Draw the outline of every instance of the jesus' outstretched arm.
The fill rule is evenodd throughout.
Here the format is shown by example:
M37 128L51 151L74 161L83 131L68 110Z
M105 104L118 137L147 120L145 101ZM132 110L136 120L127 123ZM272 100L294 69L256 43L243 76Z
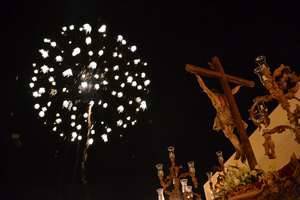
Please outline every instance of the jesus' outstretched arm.
M199 85L205 93L206 93L213 103L216 103L216 99L217 97L206 85L203 80L199 75L195 75L197 78L197 82L198 80Z
M235 95L239 90L241 86L239 85L235 87L232 89L232 94Z

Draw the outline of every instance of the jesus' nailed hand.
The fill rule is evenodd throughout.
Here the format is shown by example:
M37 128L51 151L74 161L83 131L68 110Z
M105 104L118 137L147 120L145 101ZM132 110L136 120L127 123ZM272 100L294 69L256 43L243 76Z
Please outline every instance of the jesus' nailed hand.
M195 74L195 75L200 86L204 91L208 89L205 84L201 76L197 74ZM241 85L239 85L235 87L232 89L232 94L234 95L238 92L241 87Z

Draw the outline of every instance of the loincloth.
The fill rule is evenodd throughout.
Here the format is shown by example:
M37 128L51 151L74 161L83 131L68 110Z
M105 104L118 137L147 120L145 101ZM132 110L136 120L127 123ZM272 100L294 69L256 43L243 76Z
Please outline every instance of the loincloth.
M218 131L218 132L222 130L226 127L228 127L233 131L236 126L230 111L229 109L226 109L221 112L217 112L217 114L214 120L213 129L214 131ZM245 128L245 130L248 126L246 122L242 120L243 123Z

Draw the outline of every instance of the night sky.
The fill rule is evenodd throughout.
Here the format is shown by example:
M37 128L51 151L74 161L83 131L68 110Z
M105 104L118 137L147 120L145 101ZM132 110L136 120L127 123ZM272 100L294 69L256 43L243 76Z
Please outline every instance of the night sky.
M242 116L249 123L248 134L255 130L248 118L248 111L254 97L264 92L253 71L255 65L254 60L257 55L265 55L269 64L273 69L283 62L299 72L300 26L298 6L285 1L269 3L260 1L229 1L180 1L176 2L131 0L131 1L75 0L29 1L19 2L2 2L1 10L3 41L2 45L1 84L2 120L0 140L3 154L1 158L1 179L0 199L88 199L139 199L152 200L157 198L156 190L159 186L155 165L158 161L167 164L168 155L167 150L168 145L175 145L177 161L185 166L188 161L195 160L197 175L202 185L206 179L205 173L213 168L217 163L215 151L223 150L226 160L233 152L233 148L223 135L211 130L215 112L205 94L200 90L195 78L184 70L185 64L189 63L205 67L212 56L219 56L227 73L256 81L256 88L242 88L236 97ZM150 109L142 123L124 133L125 137L111 141L106 144L100 142L90 148L87 173L89 182L87 186L80 185L78 154L76 144L62 143L48 129L43 127L33 111L33 102L29 87L34 52L46 35L54 32L64 25L90 23L95 24L100 20L106 23L114 33L123 35L138 46L139 51L148 62L151 69L151 78ZM204 79L210 87L220 88L217 80ZM20 144L11 138L14 133L20 134Z

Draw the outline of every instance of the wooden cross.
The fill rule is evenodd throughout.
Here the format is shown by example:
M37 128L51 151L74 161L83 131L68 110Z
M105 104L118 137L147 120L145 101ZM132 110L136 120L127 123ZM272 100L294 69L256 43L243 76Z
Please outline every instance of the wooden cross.
M212 57L212 62L208 64L212 70L207 69L188 64L186 66L186 71L203 76L219 79L220 83L227 98L230 106L231 113L240 137L242 147L247 159L250 169L254 169L257 163L252 147L249 140L244 126L242 120L238 107L229 85L229 82L249 87L254 87L255 83L252 81L247 80L237 77L225 74L223 67L218 57Z

